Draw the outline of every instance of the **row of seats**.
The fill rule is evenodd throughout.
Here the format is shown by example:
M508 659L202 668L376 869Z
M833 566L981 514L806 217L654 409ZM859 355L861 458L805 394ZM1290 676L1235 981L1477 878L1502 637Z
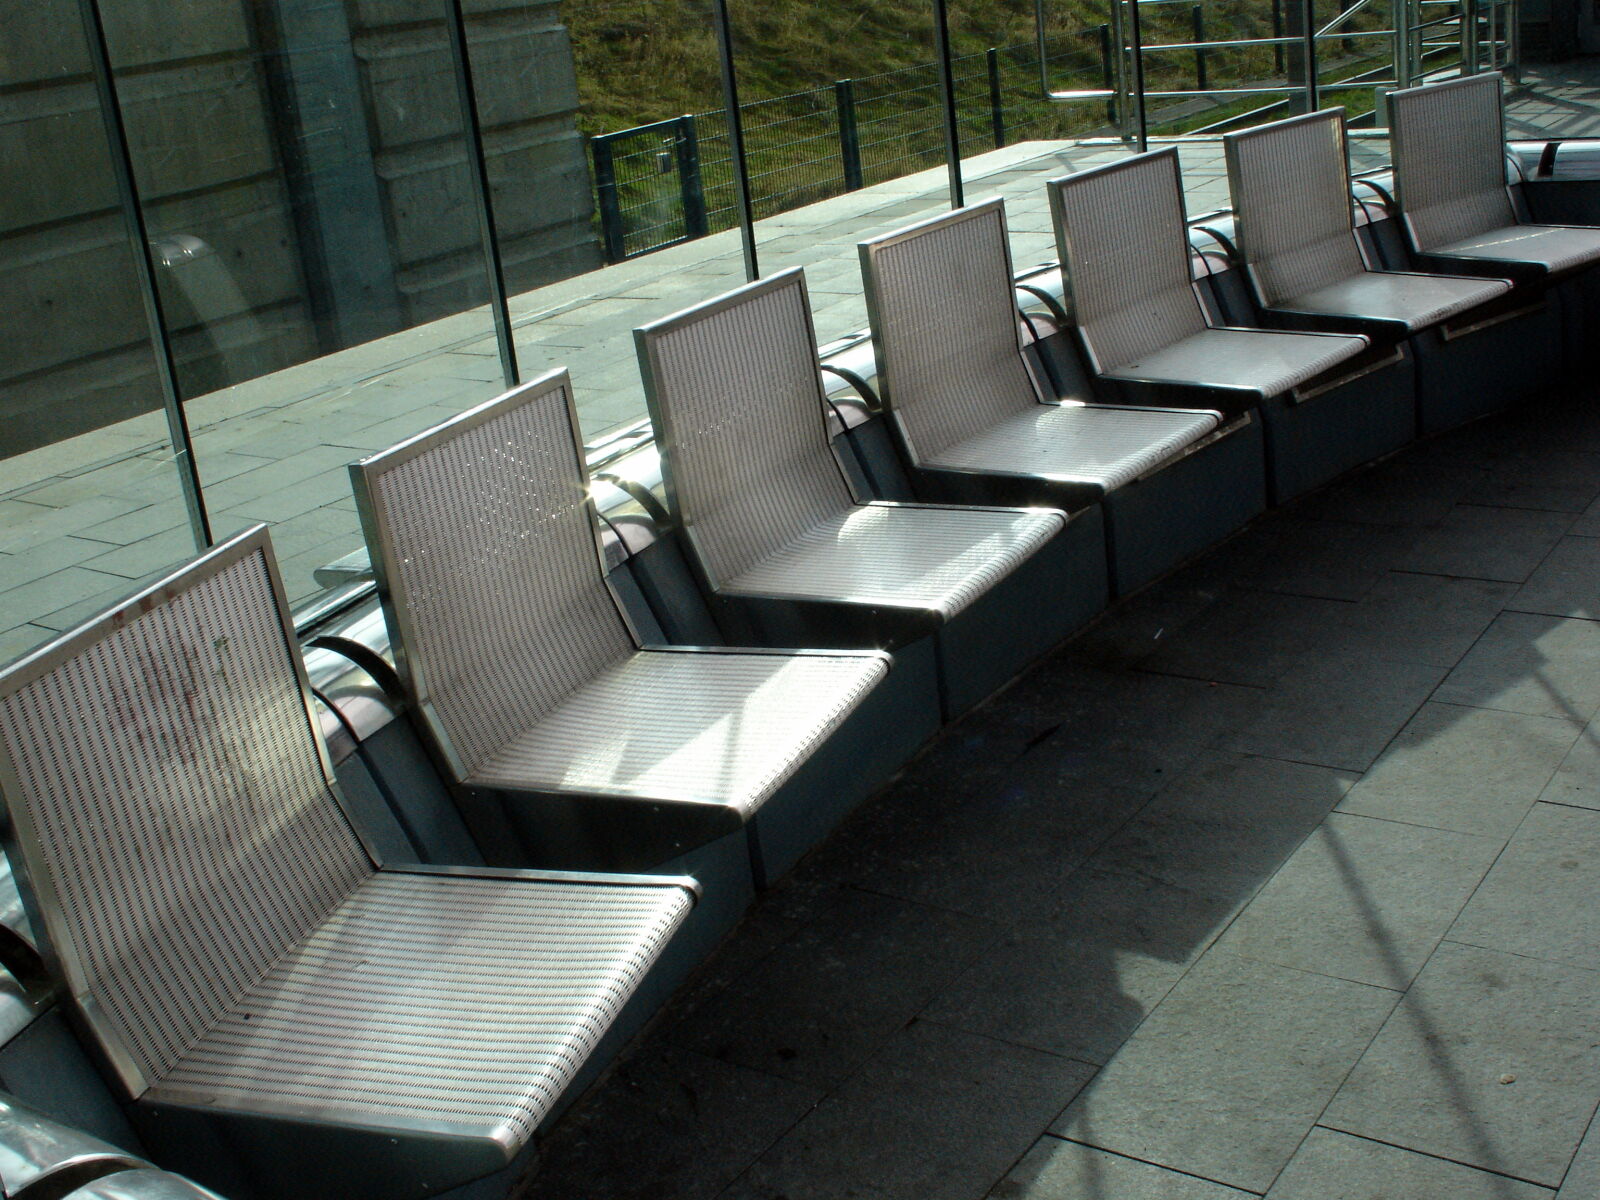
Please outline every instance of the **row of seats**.
M936 732L1101 610L1278 503L1426 433L1528 394L1528 377L1503 366L1514 344L1557 364L1581 295L1561 290L1600 255L1600 230L1544 231L1513 222L1499 142L1478 128L1501 86L1495 75L1392 96L1401 203L1459 210L1456 222L1410 223L1428 266L1478 278L1373 270L1351 224L1340 115L1322 112L1239 134L1227 144L1238 240L1271 330L1221 325L1194 290L1175 152L1139 155L1049 184L1086 387L1069 395L1020 335L1002 205L976 205L862 245L882 417L834 436L801 271L784 272L637 331L638 351L671 517L709 614L710 645L656 644L608 570L568 376L555 371L350 468L407 707L476 844L456 862L391 861L334 773L265 529L247 531L0 674L0 777L44 950L153 1153L234 1197L503 1195L541 1125L738 921L755 893L786 871ZM1451 200L1412 151L1438 132L1440 104L1460 116L1461 154L1490 151L1503 209L1483 190Z

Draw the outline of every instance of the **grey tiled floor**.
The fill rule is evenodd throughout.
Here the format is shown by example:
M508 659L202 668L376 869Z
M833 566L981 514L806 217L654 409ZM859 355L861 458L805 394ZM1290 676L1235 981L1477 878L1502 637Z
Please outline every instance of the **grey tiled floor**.
M1594 1200L1600 1193L1600 865L1600 631L1592 606L1600 588L1600 407L1586 396L1438 437L1268 518L1112 613L955 727L763 900L690 990L549 1138L528 1200L718 1197L742 1200L1239 1200ZM1562 487L1533 493L1500 484L1550 474Z

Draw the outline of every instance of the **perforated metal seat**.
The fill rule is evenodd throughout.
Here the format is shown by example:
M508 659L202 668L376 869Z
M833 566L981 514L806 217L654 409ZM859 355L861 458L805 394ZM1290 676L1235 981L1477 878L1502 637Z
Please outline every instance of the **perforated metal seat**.
M448 772L465 793L487 854L537 855L576 822L581 849L609 866L648 867L740 829L833 733L888 671L888 655L867 651L769 653L707 649L644 650L605 580L569 379L558 370L351 467L353 482L403 677ZM486 802L514 829L508 844L479 809Z
M1011 416L930 458L928 465L950 469L1027 474L1049 481L1088 484L1102 495L1132 482L1179 456L1221 426L1219 412L1166 410L1068 403L1056 405L1039 404Z
M693 903L692 881L657 877L589 877L478 868L378 869L340 806L264 528L244 533L0 675L0 779L40 910L35 919L87 1022L147 1122L146 1139L175 1159L215 1153L217 1123L259 1196L422 1197L502 1169L517 1156L633 993ZM324 1175L307 1179L305 1159L281 1151L299 1141L325 1148Z
M1003 200L995 200L955 211L861 243L859 249L883 401L914 467L1037 477L1041 482L1084 485L1075 492L1058 488L1052 499L1076 509L1177 457L1220 426L1221 414L1048 402L1024 355L1019 336Z
M1108 378L1136 383L1196 387L1237 394L1249 405L1312 382L1362 354L1369 344L1366 337L1211 328L1192 286L1177 152L1166 148L1048 182L1066 281L1085 348L1096 370Z
M1390 324L1401 337L1478 309L1510 291L1508 281L1369 270L1353 227L1348 184L1348 150L1342 109L1331 109L1255 127L1225 136L1226 158L1237 220L1238 244L1262 304L1271 311Z
M1539 225L1521 222L1506 185L1503 85L1499 72L1490 72L1387 93L1397 198L1414 248L1426 258L1451 259L1520 272L1523 277L1561 276L1600 261L1600 228Z
M741 620L752 611L799 605L821 616L814 635L825 644L884 645L901 648L935 633L945 653L944 627L993 618L972 616L987 595L1034 560L1066 525L1066 515L1053 509L1005 509L858 502L831 450L803 273L791 269L636 331L649 408L660 440L669 497L699 563L708 592ZM986 694L996 681L973 664L946 661L945 681ZM1012 671L1042 647L1032 644L1017 662L996 654L992 669ZM956 704L969 693L945 691L946 711Z

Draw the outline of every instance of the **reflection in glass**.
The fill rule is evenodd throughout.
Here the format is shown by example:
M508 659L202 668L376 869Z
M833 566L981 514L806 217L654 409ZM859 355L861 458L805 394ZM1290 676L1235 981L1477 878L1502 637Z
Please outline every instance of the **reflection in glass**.
M11 7L0 29L0 102L8 115L0 125L0 157L10 168L0 198L0 331L7 349L0 368L0 661L8 660L132 590L135 582L196 549L168 436L159 383L85 40L76 0L41 0Z

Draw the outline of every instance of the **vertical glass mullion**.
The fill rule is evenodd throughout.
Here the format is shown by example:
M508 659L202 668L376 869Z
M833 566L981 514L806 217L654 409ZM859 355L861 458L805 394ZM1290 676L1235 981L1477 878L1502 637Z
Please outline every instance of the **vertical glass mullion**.
M156 279L155 269L101 15L96 0L78 0L87 46L106 136L121 215L130 240L136 279L149 329L168 428L187 512L197 548L211 545L212 537L187 419L182 406L175 356Z
M493 210L493 201L488 175L481 124L478 112L461 0L445 0L450 54L462 116L472 193L483 250L485 271L490 293L490 306L505 386L510 389L521 381L511 329L506 284Z

